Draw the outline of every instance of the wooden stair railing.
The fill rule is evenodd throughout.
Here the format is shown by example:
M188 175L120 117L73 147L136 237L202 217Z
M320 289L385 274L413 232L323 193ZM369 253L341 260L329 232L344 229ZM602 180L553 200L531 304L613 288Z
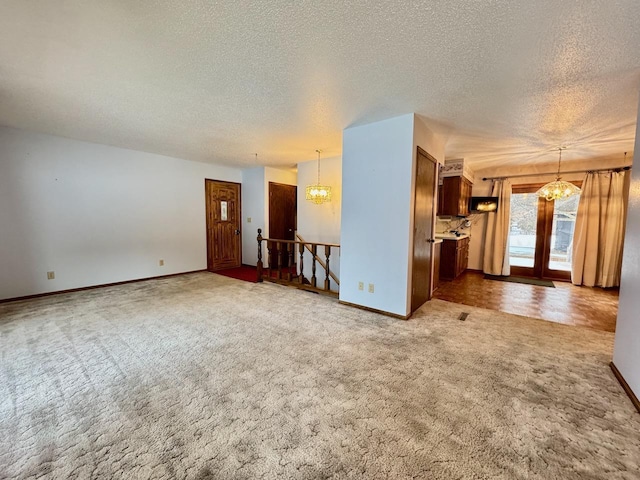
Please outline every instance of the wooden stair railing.
M318 256L312 251L312 249L303 237L297 233L295 234L299 241L303 243L306 249L315 257L317 262L324 268L325 272L328 270L329 271L329 275L333 280L338 287L340 283L338 278L335 273L329 270L327 264Z
M262 237L262 229L258 229L257 241L258 245L257 282L267 281L294 286L298 288L335 296L339 295L337 290L331 290L331 278L338 285L337 277L330 270L331 247L339 248L340 244L317 243L294 240L272 239ZM306 248L312 255L312 275L309 281L303 277L304 265L304 254ZM323 286L319 288L316 273L316 263L321 264L325 271ZM266 242L267 256L266 267L263 263L263 242ZM324 249L325 260L323 262L318 255L318 246ZM294 254L297 250L299 257L299 266L294 263ZM283 267L283 254L288 258L287 266ZM276 267L272 268L274 258L277 258Z

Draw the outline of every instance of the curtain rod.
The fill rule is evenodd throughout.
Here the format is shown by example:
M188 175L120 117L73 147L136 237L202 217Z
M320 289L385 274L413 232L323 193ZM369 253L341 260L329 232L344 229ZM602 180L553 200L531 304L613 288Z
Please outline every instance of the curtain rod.
M567 174L581 173L594 172L605 172L603 171L616 172L631 170L631 166L623 166L621 167L612 168L594 169L590 169L560 172L562 175ZM544 173L540 173L524 174L505 176L499 177L483 177L482 179L483 181L492 180L500 180L512 178L533 177L537 176L552 175L558 175L558 172L548 172Z

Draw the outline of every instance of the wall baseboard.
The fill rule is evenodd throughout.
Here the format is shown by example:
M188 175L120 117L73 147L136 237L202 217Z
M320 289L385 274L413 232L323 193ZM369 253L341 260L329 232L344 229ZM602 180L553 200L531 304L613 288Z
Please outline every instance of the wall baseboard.
M408 320L411 314L404 316L381 310L352 303L340 300L339 299L339 303L348 306L375 313L381 314L390 317L403 320Z
M154 280L195 273L205 272L208 270L205 269L201 270L197 270L177 273L158 276L135 279L123 281L76 288L43 293L24 296L4 299L0 299L0 304L5 303L26 300L49 296L76 292L94 289L96 289L145 281L150 280Z
M622 375L613 362L610 362L610 367L614 375L633 404L640 414L640 402L634 393L631 389Z

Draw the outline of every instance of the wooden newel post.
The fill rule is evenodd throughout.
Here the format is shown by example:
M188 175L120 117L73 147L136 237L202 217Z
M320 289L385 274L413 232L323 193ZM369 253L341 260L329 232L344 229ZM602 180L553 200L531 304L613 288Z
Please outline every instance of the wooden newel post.
M258 244L258 250L257 273L257 279L258 283L263 281L262 276L263 272L262 253L262 243L263 239L262 235L262 231L259 227L258 232L257 240Z

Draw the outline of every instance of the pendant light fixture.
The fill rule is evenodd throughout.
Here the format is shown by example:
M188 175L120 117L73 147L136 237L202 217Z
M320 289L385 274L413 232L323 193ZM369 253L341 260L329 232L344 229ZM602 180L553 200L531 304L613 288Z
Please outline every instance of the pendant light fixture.
M559 147L559 153L558 170L556 180L548 183L538 190L536 193L538 197L544 198L549 201L565 198L581 193L581 189L573 184L569 182L561 180L560 174L561 158L562 150L567 148L565 147Z
M316 204L320 204L331 201L331 186L321 185L320 182L320 156L321 150L316 150L318 155L317 166L317 183L313 185L308 185L306 188L306 199Z

